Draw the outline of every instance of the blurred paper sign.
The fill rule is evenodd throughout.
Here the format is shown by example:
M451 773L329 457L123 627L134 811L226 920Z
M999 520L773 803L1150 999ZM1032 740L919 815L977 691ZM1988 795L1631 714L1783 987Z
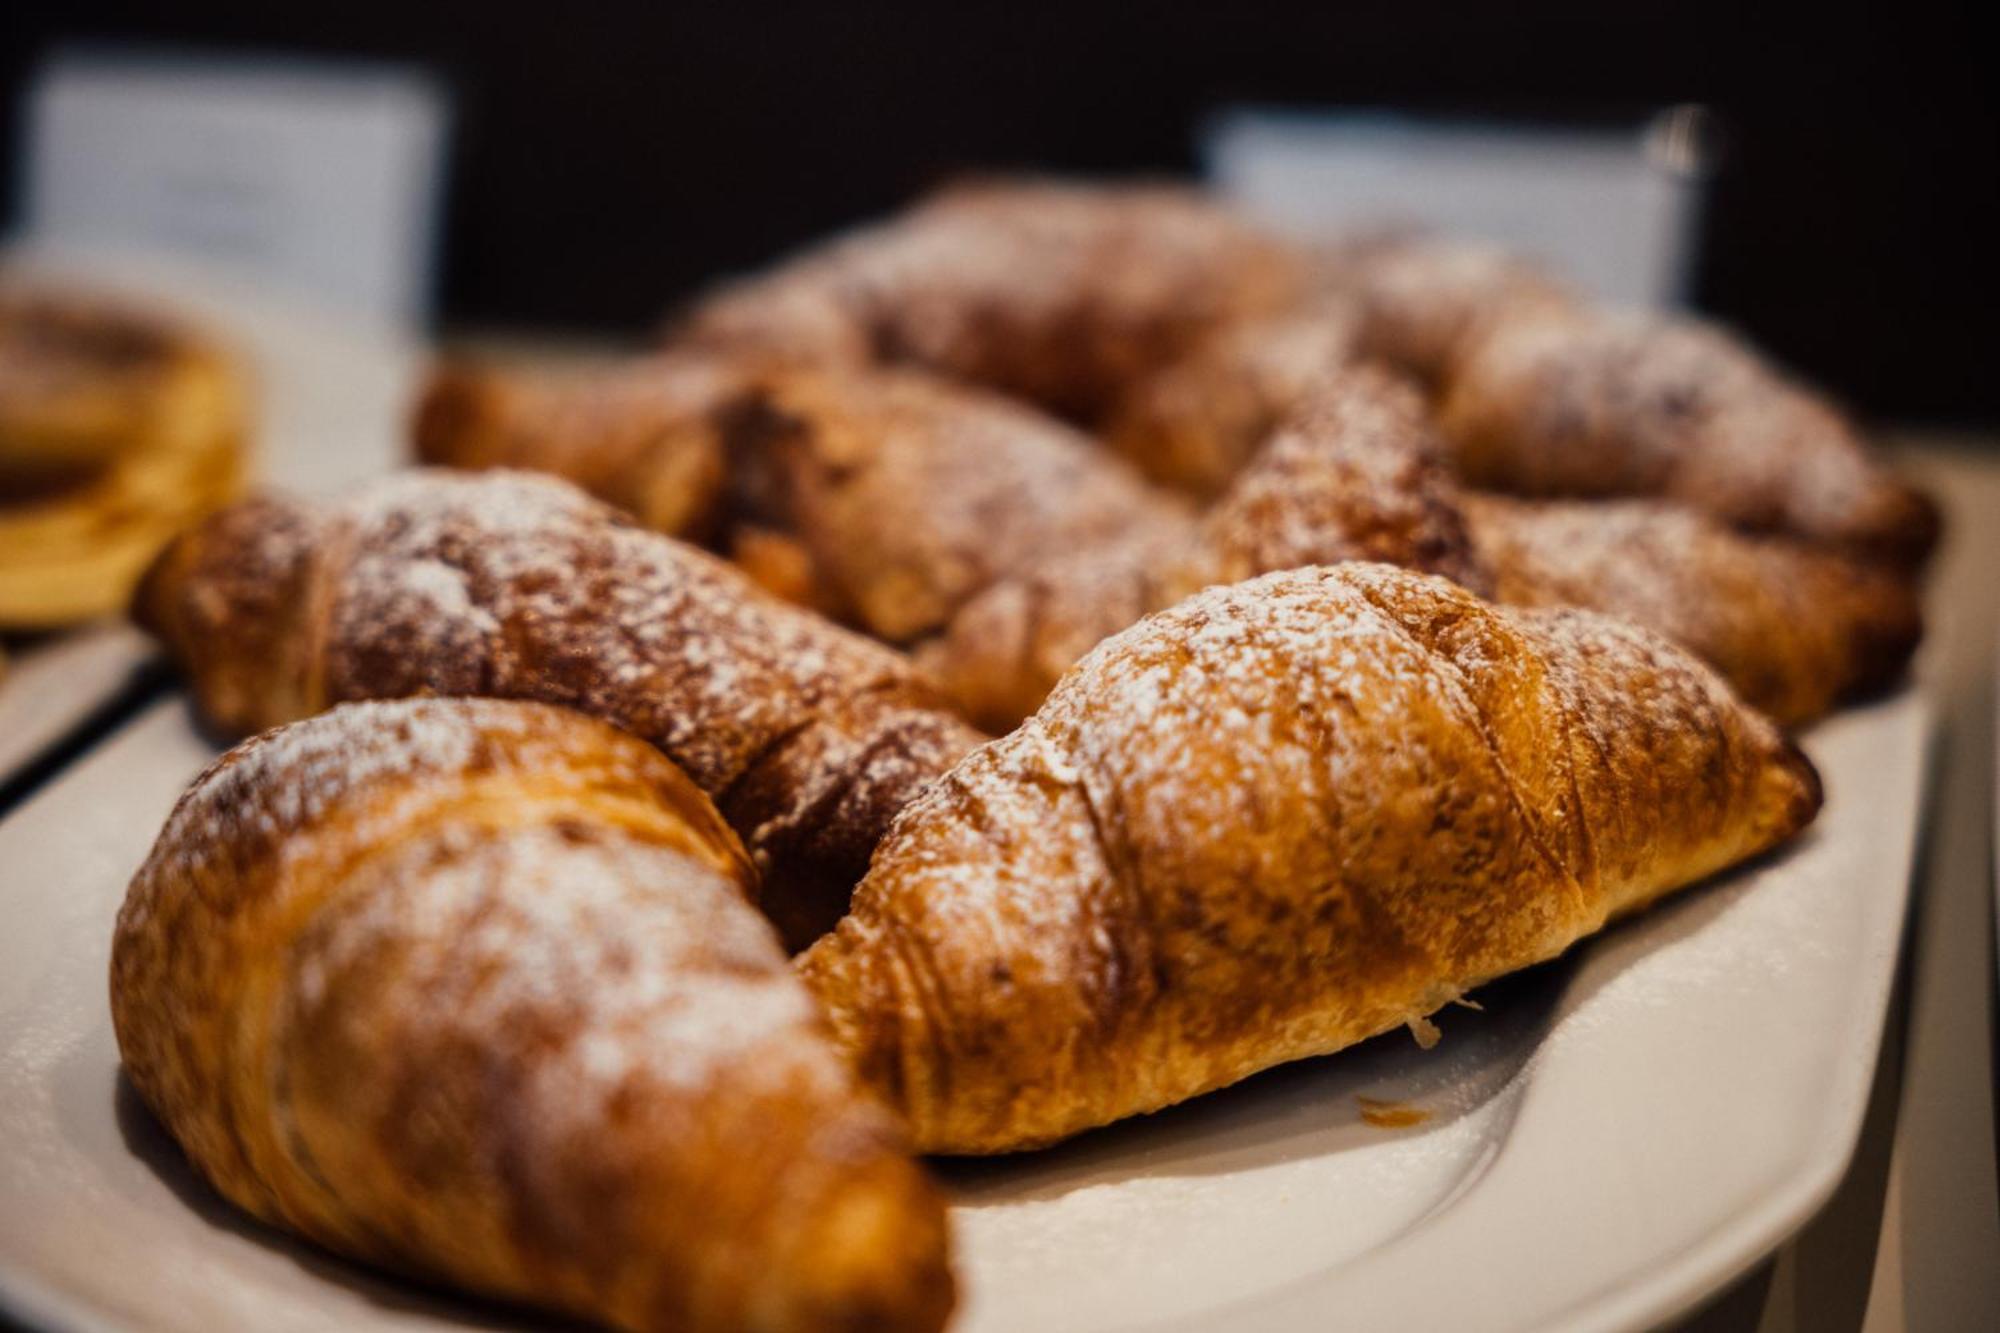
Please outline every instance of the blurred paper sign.
M1584 130L1427 121L1372 114L1235 109L1218 115L1206 130L1203 146L1210 179L1223 193L1275 225L1307 236L1374 224L1412 224L1484 238L1543 260L1607 301L1638 305L1675 305L1685 293L1701 199L1703 113L1697 108L1676 108L1630 130Z
M41 69L31 88L27 109L25 224L30 239L187 255L229 266L352 314L398 325L418 324L428 315L445 143L447 100L434 81L411 68L262 59L77 53L57 55Z

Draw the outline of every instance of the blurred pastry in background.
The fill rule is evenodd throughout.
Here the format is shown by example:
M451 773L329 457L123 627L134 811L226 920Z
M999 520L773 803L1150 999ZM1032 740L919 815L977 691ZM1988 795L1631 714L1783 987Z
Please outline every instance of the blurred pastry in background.
M692 311L664 353L583 378L448 368L436 374L417 412L418 456L451 467L524 467L560 474L657 529L709 544L770 590L916 653L970 720L994 732L1016 726L1099 640L1203 587L1288 568L1363 558L1441 574L1503 602L1619 613L1692 649L1783 724L1800 725L1898 678L1923 632L1914 569L1935 538L1935 515L1831 405L1730 336L1692 319L1602 312L1535 266L1491 246L1406 232L1351 237L1324 251L1297 250L1184 191L1025 182L952 191L728 287ZM1104 449L1059 416L1095 425Z
M1102 429L1107 442L1155 482L1203 499L1221 494L1288 414L1359 356L1360 313L1352 301L1337 297L1307 303L1299 309L1233 324L1129 388Z
M1409 231L1385 231L1351 236L1320 250L1321 275L1330 290L1351 302L1356 313L1355 354L1387 363L1435 391L1445 383L1460 360L1495 321L1535 310L1562 310L1576 307L1582 299L1554 275L1492 244Z
M747 362L725 357L659 356L605 366L565 369L500 367L450 360L434 368L417 402L412 427L413 452L422 463L468 470L516 469L560 475L658 532L706 544L717 535L728 488L722 442L712 419L719 406L747 387Z
M1387 362L1430 388L1458 475L1471 486L1529 496L1599 499L1627 497L1673 499L1749 532L1784 534L1896 565L1920 565L1937 541L1939 522L1933 503L1893 474L1846 415L1819 391L1786 375L1743 341L1717 326L1683 316L1645 315L1593 307L1527 262L1482 245L1421 236L1355 240L1332 251L1324 273L1330 291L1348 298L1358 310L1357 354Z
M1059 550L968 600L942 634L918 647L918 657L973 722L996 733L1010 729L1038 707L1064 673L1100 640L1202 588L1296 567L1365 559L1440 574L1492 601L1530 607L1573 607L1620 615L1687 648L1716 668L1744 699L1786 726L1808 723L1843 702L1879 691L1898 679L1923 634L1919 587L1903 572L1785 536L1743 533L1697 509L1657 500L1527 500L1478 493L1459 486L1446 465L1446 448L1410 383L1374 366L1328 371L1225 491L1179 539L1082 544Z
M885 367L833 371L778 366L757 359L675 352L584 373L446 365L433 375L414 413L414 451L424 463L464 469L517 468L557 474L656 529L724 552L767 589L890 642L907 643L941 629L966 600L1054 550L1072 550L1142 531L1184 535L1193 511L1070 425L1019 401L919 372Z
M1787 534L1896 565L1920 565L1936 543L1940 522L1933 502L1890 472L1849 419L1819 393L1787 377L1726 331L1700 321L1579 309L1537 309L1495 322L1457 364L1438 403L1440 426L1453 444L1457 470L1472 485L1521 494L1586 498L1659 497L1700 509L1743 530Z
M673 343L826 366L903 364L1021 398L1058 415L1093 426L1114 408L1131 384L1180 357L1217 330L1292 307L1316 280L1306 256L1197 191L1163 185L1112 185L1029 179L972 183L948 189L887 220L847 233L768 270L724 287L694 309L671 333Z
M177 530L238 494L245 479L246 387L230 358L206 336L153 312L73 291L0 287L0 629L51 629L121 610L146 563Z

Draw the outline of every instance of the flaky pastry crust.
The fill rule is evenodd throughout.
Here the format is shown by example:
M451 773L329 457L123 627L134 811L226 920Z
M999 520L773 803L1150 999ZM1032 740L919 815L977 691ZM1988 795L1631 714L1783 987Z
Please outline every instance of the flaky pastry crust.
M239 733L307 716L339 701L424 694L493 696L562 704L612 721L665 751L714 799L770 880L766 906L789 940L800 946L837 919L882 830L915 792L982 739L947 709L937 689L902 656L765 594L727 564L670 538L640 528L561 481L521 473L413 471L379 480L328 507L266 497L226 510L176 541L140 589L135 612L187 672L206 718L226 732Z
M1583 612L1497 610L1446 581L1372 564L1294 570L1202 593L1100 644L1022 728L970 755L904 812L882 845L842 924L798 963L865 1077L906 1115L924 1152L991 1153L1028 1148L1195 1096L1281 1062L1329 1052L1420 1018L1491 977L1553 956L1621 914L1794 836L1819 809L1819 782L1802 754L1695 659L1629 624Z
M224 756L182 797L129 890L112 944L111 1009L127 1076L210 1184L248 1213L354 1258L637 1330L938 1329L953 1302L942 1201L905 1150L895 1121L855 1083L769 927L750 906L756 878L743 848L699 790L657 751L603 723L547 706L492 701L421 700L349 705L251 741Z

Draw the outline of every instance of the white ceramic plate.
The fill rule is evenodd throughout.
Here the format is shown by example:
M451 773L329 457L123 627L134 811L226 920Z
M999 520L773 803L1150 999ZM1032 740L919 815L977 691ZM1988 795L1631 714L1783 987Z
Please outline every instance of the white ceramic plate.
M3 262L7 276L120 294L163 310L181 312L226 342L245 364L256 392L253 449L258 473L277 486L305 494L326 494L393 467L403 454L406 416L421 356L415 342L388 331L305 310L236 279L177 260L44 247L8 251ZM10 670L0 674L0 780L21 768L119 693L153 652L145 639L113 621L37 641L11 653Z
M1481 991L1484 1010L1443 1014L1444 1042L1426 1054L1401 1035L1266 1075L1204 1100L1033 1156L948 1167L966 1299L959 1330L1264 1329L1583 1329L1644 1327L1690 1306L1771 1250L1835 1188L1857 1137L1895 966L1923 780L1927 709L1908 694L1834 720L1808 738L1831 795L1817 830L1786 856L1683 896L1550 964ZM0 1295L21 1318L65 1327L264 1330L409 1329L517 1318L372 1275L243 1221L203 1188L119 1081L104 989L110 925L124 885L179 788L208 757L175 699L157 706L0 826ZM1363 1095L1415 1108L1428 1118L1408 1128L1375 1128L1359 1114Z

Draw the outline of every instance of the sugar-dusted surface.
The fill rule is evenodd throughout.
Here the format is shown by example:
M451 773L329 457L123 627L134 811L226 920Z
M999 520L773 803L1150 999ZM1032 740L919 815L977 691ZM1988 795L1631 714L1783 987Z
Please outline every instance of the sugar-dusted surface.
M1923 736L1918 706L1909 698L1828 722L1808 742L1833 792L1824 824L1790 855L1660 906L1549 965L1476 991L1483 1010L1448 1009L1435 1016L1443 1039L1431 1053L1395 1032L1337 1056L1270 1072L1232 1090L1034 1156L953 1168L970 1262L969 1333L1055 1321L1091 1329L1321 1328L1336 1309L1342 1326L1576 1330L1652 1328L1734 1275L1812 1211L1838 1179L1858 1128L1895 959L1913 829L1889 840L1864 831L1892 787L1913 816ZM1416 1128L1385 1130L1367 1125L1354 1096L1392 1100L1432 1113ZM1564 1263L1544 1262L1551 1240L1563 1246Z
M1099 644L1021 728L970 755L908 806L878 849L849 916L799 962L867 1078L907 1114L920 1148L943 1153L1016 1152L1196 1096L1283 1062L1325 1053L1429 1015L1471 986L1553 956L1621 914L1797 836L1819 809L1818 779L1785 739L1691 656L1626 623L1581 612L1495 609L1447 581L1371 563L1294 570L1204 591Z
M1035 1155L955 1168L949 1174L967 1298L960 1333L1055 1325L1080 1330L1324 1327L1328 1308L1372 1326L1498 1330L1646 1328L1693 1303L1760 1256L1809 1213L1841 1171L1859 1117L1895 956L1916 815L1924 707L1909 696L1832 719L1806 739L1830 786L1822 826L1792 853L1620 925L1559 963L1476 993L1484 1012L1450 1008L1437 1017L1444 1041L1427 1055L1399 1033ZM245 1228L194 1180L140 1110L118 1094L103 983L110 916L176 793L212 756L171 701L0 827L15 914L0 946L0 1246L0 1292L9 1309L58 1326L192 1333L221 1326L294 1331L510 1326L508 1316L318 1257L260 1228ZM1434 1112L1421 1127L1384 1132L1361 1122L1355 1093L1404 1102Z
M1139 381L1124 395L1104 430L1108 443L1158 482L1200 496L1212 496L1226 487L1284 415L1355 356L1359 321L1354 305L1342 299L1327 299L1265 318L1244 320L1202 341L1186 355Z
M1012 399L910 372L774 373L733 414L727 445L741 519L788 534L810 558L816 602L880 638L903 643L938 628L967 598L1051 551L1074 550L1147 531L1181 531L1190 519L1184 507L1080 431Z
M1898 678L1922 633L1915 579L1792 537L1740 532L1712 514L1663 500L1517 500L1465 490L1446 469L1444 444L1414 390L1377 369L1326 367L1227 489L1183 535L1146 536L1055 552L972 599L921 656L970 715L991 731L1005 730L1033 709L1067 668L1099 640L1198 588L1303 565L1364 558L1435 572L1511 605L1583 607L1625 617L1667 636L1721 670L1741 696L1788 726L1812 721L1840 701L1875 691Z
M735 838L678 769L644 742L576 712L497 700L419 699L345 706L244 744L204 773L176 808L120 910L111 963L111 1011L127 1078L207 1181L254 1216L350 1256L616 1325L732 1330L764 1318L778 1328L880 1327L932 1333L949 1304L941 1204L903 1150L893 1121L858 1089L766 920L751 907L752 872ZM869 1221L857 1241L851 1209Z
M765 274L724 290L697 310L680 335L684 341L837 365L876 360L913 365L1020 395L1067 415L1094 419L1144 374L1175 359L1216 327L1287 306L1308 284L1300 259L1286 248L1200 196L1173 188L1099 188L1050 182L1002 183L954 189L904 214L837 239Z
M1009 728L1038 705L1064 671L1104 638L1198 590L1278 570L1350 560L1375 560L1446 575L1476 590L1490 582L1471 542L1420 399L1412 388L1378 369L1320 365L1246 466L1198 520L1050 553L966 603L946 631L920 655L972 718L995 732Z
M1525 501L1468 493L1461 504L1477 549L1494 576L1495 595L1509 603L1533 606L1582 605L1632 620L1669 636L1720 669L1742 697L1790 727L1814 720L1842 700L1879 690L1900 676L1923 632L1917 583L1897 572L1788 538L1742 533L1697 510L1657 501Z
M606 728L541 707L491 700L414 699L350 704L243 743L212 764L175 806L144 874L163 883L199 878L221 859L241 866L265 855L302 864L327 851L324 825L337 824L340 845L392 862L388 870L353 870L352 905L331 914L296 957L293 1004L308 1009L325 1002L328 980L389 949L453 963L459 977L435 976L429 985L463 989L451 1017L465 1032L503 1031L526 1013L561 1017L579 1036L565 1051L566 1086L579 1107L601 1109L624 1071L658 1053L654 1075L695 1087L707 1069L763 1034L812 1024L810 1003L781 965L768 924L744 906L748 873L719 821L682 795L693 828L718 849L703 856L654 836L587 839L544 823L494 827L511 777L553 813L594 794L638 796L677 791L657 754ZM134 897L120 929L143 931L151 901ZM397 844L415 839L423 855L398 860ZM501 783L469 805L468 779L492 786ZM719 986L702 974L710 967L727 979ZM663 896L671 911L659 911L647 899Z
M627 525L568 486L527 474L410 472L372 483L338 510L351 563L337 574L328 638L333 695L373 694L385 674L439 687L459 681L511 693L544 690L654 740L712 792L725 793L803 713L836 699L919 698L923 688L898 656L758 594L735 571L697 551Z
M1373 368L1359 367L1324 372L1294 398L1282 420L1204 519L1201 537L1209 557L1196 585L1235 581L1286 568L1359 559L1385 562L1450 578L1473 591L1485 592L1491 583L1460 512L1458 490L1444 469L1438 442L1422 402L1410 386Z
M903 656L760 592L737 570L687 545L630 524L567 483L523 473L415 471L384 478L325 508L273 503L225 516L190 538L153 600L155 622L214 712L219 684L254 704L286 710L254 719L268 724L342 699L479 694L563 704L611 721L660 747L711 795L769 872L774 914L801 911L786 933L805 938L831 922L886 824L912 794L982 738L944 709L934 689ZM267 538L283 531L273 568L302 569L297 596L273 606L269 580L242 577ZM297 622L282 651L251 659L231 646Z
M1523 494L1668 497L1748 529L1783 532L1907 563L1924 556L1938 537L1935 507L1898 480L1872 452L1854 425L1822 396L1786 378L1724 330L1692 321L1531 306L1493 322L1454 367L1440 400L1440 424L1454 445L1457 467L1474 484Z
M1381 359L1427 382L1442 380L1496 318L1525 309L1567 307L1573 296L1551 276L1494 246L1420 234L1359 237L1334 248L1326 257L1329 287L1356 303L1359 314L1358 348L1365 355Z

